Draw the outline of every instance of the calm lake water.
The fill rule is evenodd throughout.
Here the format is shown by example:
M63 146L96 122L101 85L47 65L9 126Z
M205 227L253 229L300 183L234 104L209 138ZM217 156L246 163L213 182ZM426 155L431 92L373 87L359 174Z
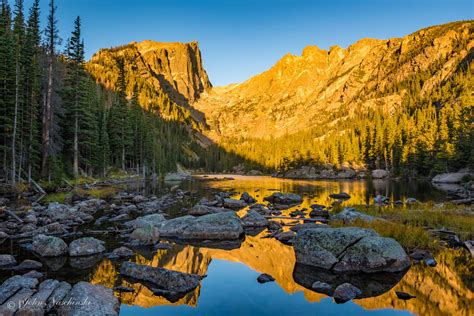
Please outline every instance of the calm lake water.
M138 249L131 261L156 267L162 267L183 272L207 275L196 290L175 301L170 301L163 297L154 295L148 288L138 283L132 284L119 276L120 262L113 262L105 258L96 257L90 262L73 262L66 258L60 258L55 262L46 263L45 271L48 277L75 282L79 280L85 280L112 288L121 285L134 288L132 293L115 293L122 303L120 315L410 315L471 315L474 310L474 265L466 250L445 250L436 255L438 265L434 268L416 265L398 279L387 282L374 296L342 304L335 304L331 298L308 289L302 273L295 265L294 249L274 239L260 238L267 233L263 231L253 236L247 235L239 247L229 250L188 245L172 244L170 249L154 251L147 249ZM246 191L262 202L264 197L276 191L297 193L302 195L304 200L300 208L314 203L330 205L330 193L347 192L352 196L344 205L364 205L372 202L374 196L379 194L391 197L392 201L413 197L424 202L441 202L446 194L426 182L358 181L305 181L278 179L267 177L232 176L234 180L223 180L223 176L217 176L219 180L213 180L214 175L202 179L180 183L181 188L195 192L195 198L186 205L179 205L169 211L174 216L183 215L186 208L193 204L203 196L211 197L217 191L233 191L237 196ZM16 244L2 245L2 253L9 251L23 258L32 258L31 254L21 249ZM152 186L130 185L129 190L157 194L162 188ZM269 273L277 281L259 285L256 279L260 273ZM404 291L418 297L409 301L398 300L394 291ZM119 244L116 239L110 240L104 236L109 252ZM373 280L366 280L367 286L371 286ZM246 214L244 209L238 215ZM293 208L283 213L292 212Z

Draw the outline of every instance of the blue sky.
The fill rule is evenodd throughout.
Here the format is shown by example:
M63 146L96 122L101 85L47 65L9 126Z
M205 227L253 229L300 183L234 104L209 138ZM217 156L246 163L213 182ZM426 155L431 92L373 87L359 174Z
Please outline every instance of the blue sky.
M198 40L203 57L203 63L214 86L243 81L269 68L286 53L299 54L306 45L314 45L326 49L333 45L347 46L361 38L368 37L379 38L400 37L427 26L454 21L474 18L474 0L312 0L146 0L56 0L60 33L64 40L69 36L75 16L80 15L83 20L83 33L85 40L87 59L100 48L113 46L148 39L167 42L172 41L186 42ZM42 20L46 19L49 0L41 0ZM33 0L25 0L25 4L28 9Z

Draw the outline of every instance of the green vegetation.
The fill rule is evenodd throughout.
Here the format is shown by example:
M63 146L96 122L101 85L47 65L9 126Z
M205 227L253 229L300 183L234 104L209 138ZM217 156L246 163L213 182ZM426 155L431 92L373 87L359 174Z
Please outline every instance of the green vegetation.
M375 221L371 222L357 221L350 226L364 227L373 229L383 236L393 238L407 249L411 250L416 248L433 250L438 249L438 244L435 239L429 232L430 229L438 229L445 228L453 231L458 235L461 240L470 240L474 238L474 216L471 210L463 206L459 206L447 204L442 206L435 206L431 204L421 204L404 208L390 208L374 206L367 207L365 206L355 207L370 215L380 217L389 221ZM340 222L335 222L334 226L345 226Z

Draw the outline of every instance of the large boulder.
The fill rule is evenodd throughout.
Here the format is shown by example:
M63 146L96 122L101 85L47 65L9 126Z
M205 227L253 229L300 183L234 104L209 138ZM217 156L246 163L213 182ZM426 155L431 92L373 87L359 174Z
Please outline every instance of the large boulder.
M92 237L85 237L72 241L69 246L69 255L74 257L75 256L86 256L104 252L105 251L104 242L100 240L96 239Z
M81 281L74 285L74 286L67 296L64 298L63 302L79 302L76 304L60 304L58 311L58 316L86 316L119 315L120 305L118 300L114 295L112 289L110 289L100 285L94 285L90 283Z
M173 219L166 222L160 228L160 232L161 236L187 240L227 240L238 239L243 233L243 228L240 218L233 212L225 212L221 213L211 214L199 217L185 216Z
M48 236L41 234L33 237L33 242L31 248L31 250L40 256L45 257L55 257L64 255L68 253L68 247L66 243L60 238L52 236Z
M382 169L374 169L371 174L373 179L383 179L388 177L389 175L389 171Z
M292 193L286 193L276 192L269 196L264 198L265 201L276 204L300 204L302 201L302 197L296 194Z
M468 177L471 173L467 170L460 170L462 171L451 173L445 173L437 175L432 179L432 182L437 183L458 183L462 182L464 178Z
M391 238L379 237L369 237L371 236L363 238L348 248L333 268L336 273L345 273L362 272L366 273L385 272L399 272L404 270L410 266L410 260L403 248L399 244L398 242Z
M297 262L307 265L323 269L331 270L337 272L349 272L354 273L363 272L367 273L384 272L398 272L407 269L410 265L410 261L407 255L401 246L393 239L381 237L372 230L354 227L329 228L329 227L300 230L297 234L293 243Z

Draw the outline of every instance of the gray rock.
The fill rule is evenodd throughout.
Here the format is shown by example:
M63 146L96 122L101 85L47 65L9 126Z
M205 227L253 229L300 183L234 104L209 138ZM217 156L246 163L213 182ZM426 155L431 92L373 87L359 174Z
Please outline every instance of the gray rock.
M120 270L120 274L138 280L150 282L158 288L176 294L189 292L195 289L200 284L201 276L195 274L191 274L165 269L165 268L142 265L130 262L123 262Z
M240 200L246 201L245 202L248 204L253 204L257 202L258 201L247 192L243 192L240 198Z
M127 258L133 256L134 252L130 249L126 247L122 246L113 250L111 254L113 257L120 258Z
M40 284L37 292L28 299L32 302L38 302L38 304L28 304L19 309L16 315L40 315L44 314L44 307L43 305L54 291L60 282L56 280L48 279Z
M17 313L18 308L20 307L22 303L28 300L35 292L33 289L27 288L21 288L21 289L8 299L8 303L0 306L0 315L4 316L8 316L19 315L19 313Z
M0 231L0 240L8 238L9 236L6 232L2 231Z
M41 234L33 237L33 241L32 245L31 250L40 256L45 257L55 257L67 254L68 252L68 247L66 243L60 238L52 236L48 236Z
M432 179L432 182L437 183L458 183L462 182L464 178L465 178L471 175L470 174L469 170L460 170L462 171L451 173L445 173L437 175Z
M332 286L324 282L318 281L317 281L312 284L311 288L315 291L319 293L323 293L329 295L332 293Z
M193 224L196 218L196 217L187 215L189 216L184 216L165 221L159 229L160 235L163 237L165 237L180 238L187 227Z
M344 303L355 298L362 293L358 288L348 283L346 283L339 285L335 290L333 296L337 304L338 303Z
M35 270L32 270L22 275L25 277L34 278L36 279L39 279L43 277L43 273L39 272Z
M342 192L339 193L331 194L328 196L333 199L343 200L347 200L351 198L351 197L348 193Z
M436 260L433 258L428 258L424 259L425 264L431 267L435 267L437 264Z
M332 269L337 273L349 273L362 272L366 273L387 272L397 272L405 270L410 266L410 262L409 258L404 250L394 239L381 237L377 236L378 237L365 237L353 245L349 247L339 261Z
M302 197L296 194L292 193L286 193L276 192L269 196L264 198L265 201L269 201L270 203L281 204L287 204L285 205L292 204L300 204L302 201Z
M69 283L62 281L64 282L60 282L51 294L45 303L46 303L45 308L45 312L49 312L50 311L54 308L58 307L59 305L70 291L72 287Z
M270 275L265 273L258 275L257 281L260 283L263 283L272 282L276 280Z
M253 210L249 210L246 215L242 218L242 222L245 227L264 227L268 226L268 220L258 212Z
M223 202L224 207L235 210L238 210L246 207L247 205L247 203L243 200L238 200L230 198L224 198Z
M296 235L293 231L287 231L285 232L281 232L275 235L275 238L279 241L286 244L292 244Z
M357 220L361 220L363 221L370 222L379 218L374 217L363 213L359 212L353 208L347 207L345 207L341 212L335 215L331 216L331 220L337 220L342 221L345 223L352 223Z
M389 172L387 170L381 169L374 169L371 174L373 179L380 179L387 178L389 176Z
M137 228L131 233L130 238L131 238L133 243L136 243L142 245L147 245L156 243L159 241L160 235L158 228L154 226L151 224L147 224L147 225Z
M410 265L410 261L407 255L401 246L393 239L380 237L372 230L354 227L331 228L327 227L325 228L319 228L307 229L299 231L293 243L297 262L322 269L332 270L339 273L356 273L397 272L406 270Z
M27 259L23 261L18 265L13 268L14 270L19 271L37 270L42 268L42 263L34 260Z
M83 238L77 239L71 242L69 246L69 255L73 257L76 256L86 256L104 252L105 251L104 242L99 240L92 237L85 237Z
M141 217L136 218L135 220L125 223L125 225L129 227L138 228L143 227L150 224L156 227L160 227L166 220L163 214L150 214L150 215L146 215Z
M407 204L414 204L418 202L417 199L410 197L411 198L407 198L405 202Z
M197 218L190 216L185 216L166 221L160 229L160 234L164 237L169 237L187 240L227 240L238 239L243 233L243 228L240 218L233 212L224 212L222 213L205 215Z
M94 285L90 283L81 281L76 284L64 299L65 303L70 300L81 303L68 305L64 304L59 307L58 312L58 316L87 316L118 315L120 308L120 304L118 300L114 295L112 289L110 289L100 285Z
M17 262L13 255L5 254L1 254L0 257L0 269L2 268L6 268L11 267L17 264Z
M198 204L194 206L189 210L189 215L200 216L210 214L225 212L232 211L229 209L223 208L221 207L209 206L201 204Z
M36 278L32 278L23 276L16 275L11 277L5 281L0 285L0 305L4 303L8 299L15 293L22 288L33 289L36 287L39 282Z
M355 243L364 237L377 235L374 231L366 229L353 227L343 227L341 228L318 228L302 230L297 234L294 242L294 246L297 262L324 269L330 269L339 261L338 256L342 254L349 246Z

